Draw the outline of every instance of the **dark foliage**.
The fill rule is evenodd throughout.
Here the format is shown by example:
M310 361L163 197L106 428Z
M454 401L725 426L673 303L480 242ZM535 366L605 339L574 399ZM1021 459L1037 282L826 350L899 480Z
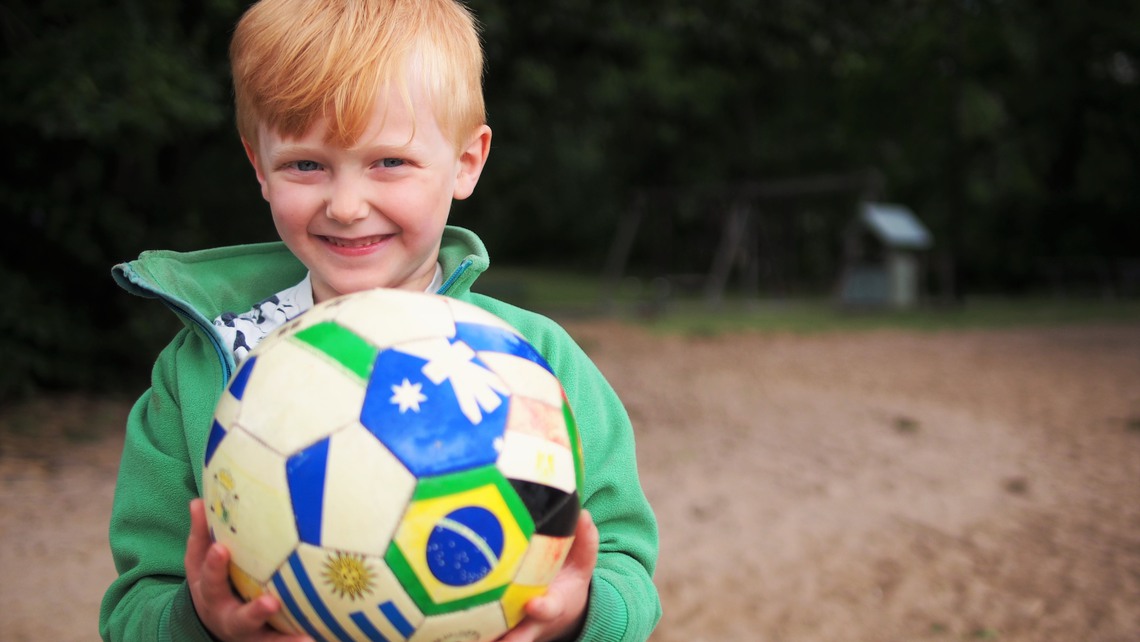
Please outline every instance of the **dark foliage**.
M707 271L727 186L875 168L883 175L884 199L907 203L933 228L942 265L952 266L953 288L1014 292L1046 285L1061 274L1090 273L1100 285L1126 291L1140 252L1140 180L1140 5L1119 0L1089 4L1075 0L909 0L829 2L810 0L679 2L557 0L528 7L495 0L471 0L483 26L488 57L487 96L494 137L492 157L475 199L457 206L454 221L478 229L500 261L600 266L619 221L641 188L668 188L669 199L650 200L648 240L634 258L676 273ZM0 206L8 222L0 244L0 356L0 398L38 387L104 387L137 382L176 323L168 313L119 293L108 276L111 265L151 248L187 249L272 238L272 228L233 129L226 55L228 36L245 3L234 0L50 0L0 6L0 131L7 142L0 183ZM831 198L766 205L798 241L781 255L782 267L819 286L834 274L836 235L852 203Z

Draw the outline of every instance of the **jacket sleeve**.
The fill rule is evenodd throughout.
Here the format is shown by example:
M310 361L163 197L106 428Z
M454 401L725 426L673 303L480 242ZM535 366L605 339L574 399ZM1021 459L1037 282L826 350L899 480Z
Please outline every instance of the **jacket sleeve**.
M184 557L189 528L188 503L198 495L195 471L188 446L179 391L178 353L193 336L184 331L158 358L152 374L152 387L137 401L130 412L112 511L109 536L113 558L119 575L106 592L100 614L100 632L104 640L119 642L152 641L208 641L212 639L197 617L185 578Z
M583 504L595 520L600 536L599 557L591 584L587 618L580 640L593 642L642 641L648 638L661 617L661 607L657 590L652 579L658 552L658 533L656 519L640 484L636 460L634 433L627 413L615 392L593 363L567 335L556 352L558 364L552 363L565 389L579 427L585 466Z

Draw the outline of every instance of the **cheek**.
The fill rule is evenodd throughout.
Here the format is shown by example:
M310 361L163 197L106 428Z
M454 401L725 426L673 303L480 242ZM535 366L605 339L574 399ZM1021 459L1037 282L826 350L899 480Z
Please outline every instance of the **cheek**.
M394 194L389 194L381 210L393 218L399 213L401 227L406 229L429 230L438 225L440 219L446 218L451 202L450 193L444 193L438 184L432 184Z
M296 224L308 218L308 214L312 209L311 199L304 190L288 189L276 189L271 192L272 197L269 201L272 214L275 220L287 224Z

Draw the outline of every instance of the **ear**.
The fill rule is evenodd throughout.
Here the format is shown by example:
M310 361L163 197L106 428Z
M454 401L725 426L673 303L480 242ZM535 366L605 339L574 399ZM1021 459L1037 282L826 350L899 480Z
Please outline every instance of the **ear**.
M488 157L492 133L490 127L484 124L479 127L472 135L467 145L460 152L457 161L457 178L454 191L453 198L457 200L467 199L473 192Z
M268 201L268 193L267 184L264 173L258 161L256 152L251 144L243 137L241 141L247 157L254 169L258 181L261 187L261 191L264 199Z

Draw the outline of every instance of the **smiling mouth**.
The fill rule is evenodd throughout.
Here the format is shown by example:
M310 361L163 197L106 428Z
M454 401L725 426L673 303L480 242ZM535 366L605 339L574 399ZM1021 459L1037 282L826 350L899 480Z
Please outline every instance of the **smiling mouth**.
M387 236L380 235L351 239L327 236L321 236L324 241L334 246L342 248L362 248L377 244L384 240Z

